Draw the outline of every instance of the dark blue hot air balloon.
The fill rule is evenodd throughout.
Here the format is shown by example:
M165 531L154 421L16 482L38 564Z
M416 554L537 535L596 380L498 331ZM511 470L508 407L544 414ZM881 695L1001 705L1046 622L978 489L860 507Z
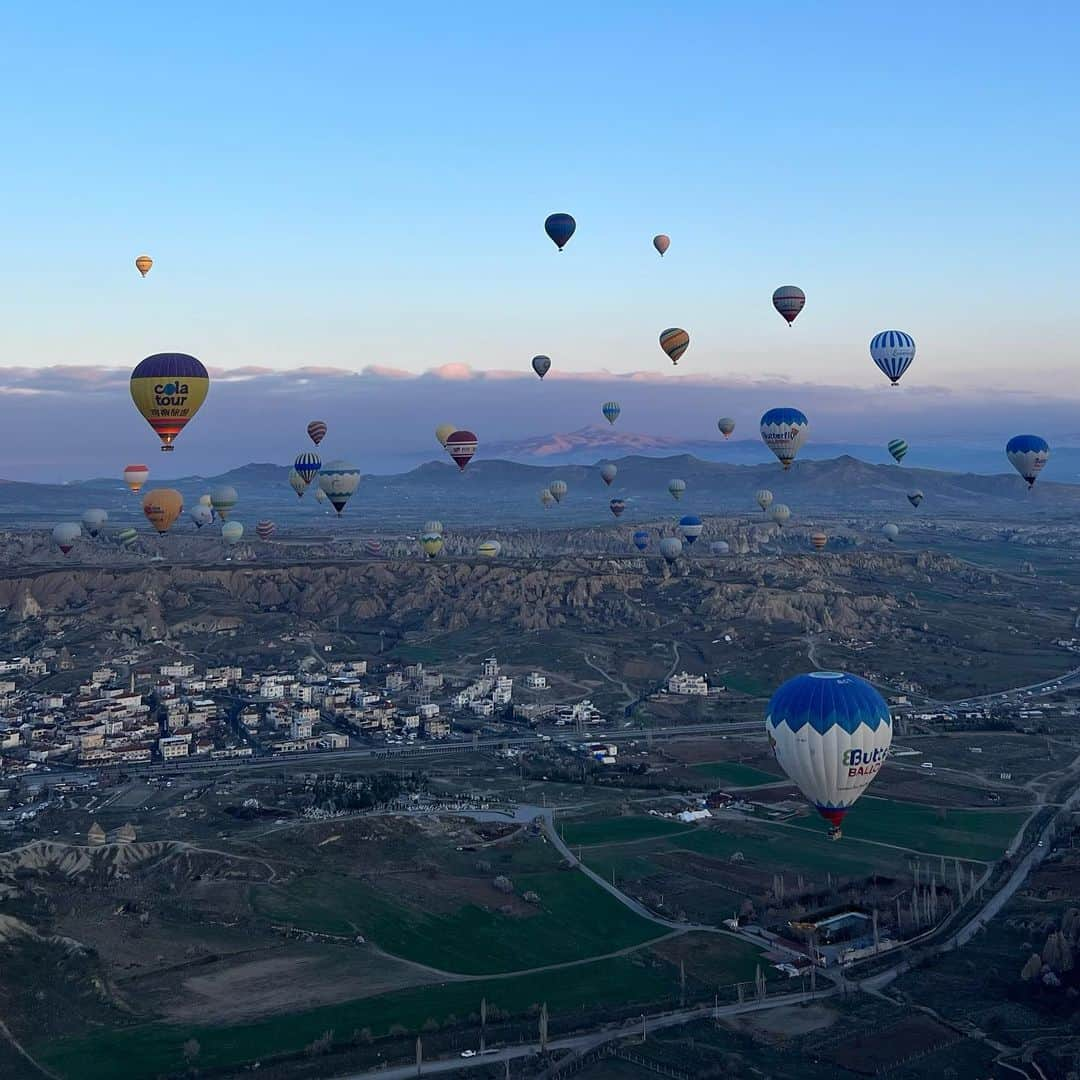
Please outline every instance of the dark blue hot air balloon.
M633 535L633 542L635 546L640 552L644 552L647 548L649 544L649 533L645 530L636 530Z
M561 251L577 229L575 220L569 213L555 213L548 216L545 222L545 230L550 239L556 244L557 248Z

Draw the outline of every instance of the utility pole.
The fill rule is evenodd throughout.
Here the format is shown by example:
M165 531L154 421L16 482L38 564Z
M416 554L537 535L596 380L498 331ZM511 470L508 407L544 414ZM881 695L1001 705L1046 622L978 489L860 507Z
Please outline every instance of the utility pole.
M418 1035L416 1042L416 1057L417 1077L420 1077L422 1072L422 1063L423 1059L422 1052L422 1038Z
M481 1053L486 1049L486 1015L487 1011L486 1004L486 997L482 998L480 1014L481 1016L481 1028L480 1045Z

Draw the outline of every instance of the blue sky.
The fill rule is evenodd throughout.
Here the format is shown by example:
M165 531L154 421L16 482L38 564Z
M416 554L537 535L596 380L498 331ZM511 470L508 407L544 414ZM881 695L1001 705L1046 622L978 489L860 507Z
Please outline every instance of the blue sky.
M213 368L383 365L417 373L447 363L512 370L547 352L560 372L670 372L655 337L667 325L686 326L693 340L679 373L873 388L881 378L866 356L869 336L887 326L911 331L920 347L903 392L934 386L973 394L1002 388L1078 397L1074 340L1078 73L1080 18L1075 4L1007 11L1004 5L809 5L798 7L685 3L670 11L625 5L411 5L190 3L179 7L57 4L4 12L0 85L6 105L0 195L7 210L0 264L6 311L0 338L0 368L82 364L129 368L150 351L189 350ZM808 306L790 331L769 304L772 288L787 282L806 289ZM579 231L561 256L542 234L542 219L554 209L575 213ZM673 247L662 262L649 245L655 232L670 233ZM145 282L131 263L144 250L156 259ZM537 417L535 431L560 426Z

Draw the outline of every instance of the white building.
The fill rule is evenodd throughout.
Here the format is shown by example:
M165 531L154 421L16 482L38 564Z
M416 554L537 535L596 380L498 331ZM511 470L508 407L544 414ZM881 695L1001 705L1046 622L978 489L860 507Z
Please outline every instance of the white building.
M546 676L537 672L532 672L524 677L524 685L526 689L535 690L544 690L548 689L548 685Z
M669 693L687 696L706 696L709 690L707 681L703 676L690 674L683 672L670 677L667 684L667 688Z
M165 761L183 757L188 757L190 752L190 735L176 735L163 737L158 740L158 750Z

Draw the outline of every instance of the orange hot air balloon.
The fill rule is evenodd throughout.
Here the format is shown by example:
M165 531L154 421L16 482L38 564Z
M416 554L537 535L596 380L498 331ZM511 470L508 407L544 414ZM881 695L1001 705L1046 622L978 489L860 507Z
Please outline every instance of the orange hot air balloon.
M670 246L670 238L665 234L658 234L653 239L653 245L662 258Z
M153 263L152 258L146 255L139 255L135 261L135 265L144 279L152 267Z
M183 499L181 493L173 489L162 488L150 490L143 498L143 513L159 534L164 534L179 517L183 509Z
M149 356L138 364L131 376L130 389L134 404L162 441L162 451L173 451L175 439L205 401L209 387L208 372L201 362L189 355L180 353L162 353Z
M141 490L149 476L149 468L144 464L128 464L123 471L123 478L125 483L131 492L137 493Z

